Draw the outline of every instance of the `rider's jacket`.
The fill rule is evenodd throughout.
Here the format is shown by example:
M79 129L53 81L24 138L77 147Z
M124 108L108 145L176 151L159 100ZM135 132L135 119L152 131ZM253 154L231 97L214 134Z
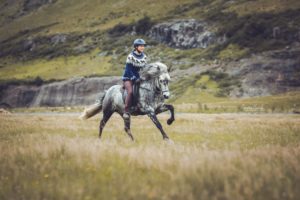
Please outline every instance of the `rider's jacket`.
M140 78L139 73L139 72L141 68L146 66L147 62L147 56L143 53L139 53L135 51L132 51L128 56L126 60L125 70L122 79L123 81L128 80L132 80L134 81Z

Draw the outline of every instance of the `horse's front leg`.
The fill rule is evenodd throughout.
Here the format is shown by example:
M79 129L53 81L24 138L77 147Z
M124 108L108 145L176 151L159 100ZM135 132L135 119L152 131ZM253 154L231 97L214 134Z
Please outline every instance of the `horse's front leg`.
M167 120L167 124L170 125L175 121L174 108L174 106L169 104L163 104L163 105L159 107L156 111L156 114L158 114L166 111L169 110L171 114L171 117Z
M150 112L148 115L153 122L160 131L162 135L164 140L168 140L169 138L163 129L161 124L157 118L155 113L154 112Z

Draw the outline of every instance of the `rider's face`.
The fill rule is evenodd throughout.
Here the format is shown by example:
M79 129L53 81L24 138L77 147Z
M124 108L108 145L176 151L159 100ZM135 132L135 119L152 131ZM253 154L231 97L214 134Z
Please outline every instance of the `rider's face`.
M136 50L141 53L142 52L144 51L145 46L144 45L140 45L136 47Z

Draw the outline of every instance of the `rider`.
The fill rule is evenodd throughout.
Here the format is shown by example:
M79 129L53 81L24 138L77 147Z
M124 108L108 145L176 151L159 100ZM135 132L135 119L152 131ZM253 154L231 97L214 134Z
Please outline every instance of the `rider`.
M144 40L139 38L139 39L134 40L133 45L134 49L133 50L128 56L126 60L126 64L124 73L122 78L124 85L125 88L127 92L127 96L125 100L125 111L123 115L123 117L128 119L130 117L130 113L129 110L132 102L133 88L133 84L140 78L139 73L139 72L141 68L146 66L147 62L147 56L143 53L146 43Z

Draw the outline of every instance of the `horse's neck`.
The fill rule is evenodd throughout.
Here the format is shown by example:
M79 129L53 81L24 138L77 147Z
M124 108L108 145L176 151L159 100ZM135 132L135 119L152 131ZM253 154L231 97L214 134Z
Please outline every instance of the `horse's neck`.
M142 89L150 90L154 92L155 90L155 81L157 80L153 79L149 79L151 80L145 80L141 81L140 86L141 90Z
M148 80L145 80L140 83L139 89L140 97L141 95L143 96L147 96L149 98L153 98L152 102L153 101L155 101L155 99L159 98L163 95L161 93L157 91L156 85L157 79L152 79Z
M162 97L162 94L159 92L157 92L156 85L156 79L152 79L150 80L145 80L141 81L139 89L139 96L138 105L141 112L146 112L150 110L154 111L164 100Z

